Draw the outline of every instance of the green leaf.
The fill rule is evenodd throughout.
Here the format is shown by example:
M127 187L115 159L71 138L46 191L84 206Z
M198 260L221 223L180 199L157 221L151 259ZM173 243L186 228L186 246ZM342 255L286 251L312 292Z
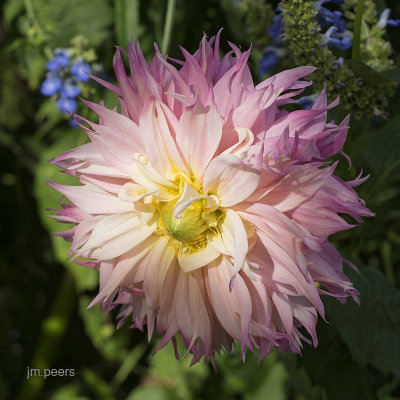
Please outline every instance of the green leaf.
M353 271L349 272L348 276L360 292L360 306L351 301L345 307L330 299L326 303L328 315L337 328L343 340L348 346L353 357L364 366L368 364L378 369L384 373L393 373L400 378L400 292L391 286L383 275L376 269L369 267L361 267L359 274Z
M5 28L9 28L12 22L24 9L24 1L22 0L8 0L3 7L3 11L4 19L3 17Z
M78 182L76 178L67 174L60 173L59 168L49 162L49 160L66 151L85 143L87 139L83 132L71 129L54 131L54 135L57 139L53 145L43 150L38 164L35 170L34 191L37 200L39 213L43 226L51 233L67 229L71 226L67 224L61 224L50 217L51 213L46 209L55 209L60 208L60 201L61 195L56 191L45 183L48 180L67 185L76 185ZM51 235L52 243L56 259L61 262L71 271L76 281L78 291L82 291L96 287L98 283L98 275L97 271L80 266L68 260L68 250L71 245L60 237Z
M140 386L134 389L125 400L174 400L174 397L166 387L159 386L155 385L156 386Z
M379 76L380 75L386 79L391 81L400 82L400 67L397 67L392 69L379 72Z
M353 360L348 348L342 340L332 324L328 325L323 321L321 321L318 328L318 334L319 342L317 350L311 346L307 346L303 349L301 362L305 367L313 382L321 386L325 389L327 399L332 400L341 400L345 399L358 400L376 400L376 392L379 386L378 378L373 372L368 369L361 366Z
M282 363L278 362L274 362L267 370L264 369L265 373L262 374L262 378L257 384L250 384L245 394L244 399L247 400L262 400L266 399L275 400L285 400L286 396L285 383L288 377L287 371ZM257 374L260 375L261 379L261 374Z
M113 361L118 361L122 362L125 358L128 352L127 348L128 338L127 332L128 328L124 328L117 331L114 323L109 316L105 316L104 310L100 309L98 306L94 307L89 310L87 308L91 301L91 299L87 296L81 295L79 305L79 310L87 335L96 349L107 359Z
M128 42L132 38L138 41L142 35L144 31L144 27L140 23L139 0L115 0L114 4L115 10L115 23L114 21L117 43L125 47Z
M191 357L179 360L175 358L171 341L166 347L159 351L149 359L149 376L145 378L155 382L159 385L169 388L169 392L173 394L172 399L178 400L187 400L194 399L193 393L200 389L204 380L208 374L208 367L203 363L198 363L190 368ZM186 351L178 340L178 349L181 356Z
M349 60L348 63L349 67L353 70L356 75L361 78L367 83L371 86L377 88L381 89L383 85L387 85L390 81L384 77L380 74L379 74L373 69L367 65L359 61L353 60Z
M80 389L78 385L72 384L68 384L64 386L63 386L55 391L52 396L51 399L52 400L89 400L89 398L85 396L81 396L79 395Z
M289 375L283 362L278 359L277 351L271 352L266 358L259 362L257 356L249 352L246 356L246 360L243 364L241 357L240 345L236 345L233 351L230 355L224 354L221 358L216 360L219 372L223 379L220 385L221 388L217 398L223 397L224 392L230 398L234 396L241 396L245 400L261 399L284 400L287 398L287 390L286 385Z
M69 47L71 39L78 35L82 36L88 40L89 46L100 46L110 36L109 27L112 21L112 12L106 0L71 0L67 1L51 0L35 0L34 5L36 15L39 24L44 31L49 32L48 44L51 48L62 47Z
M92 369L85 368L82 373L85 381L94 393L96 393L96 398L104 400L114 400L115 398L112 390L108 382L95 373Z
M383 189L399 182L400 176L397 172L400 166L400 116L396 115L383 125L364 132L353 140L350 153L357 164L362 165L365 172L372 175L365 185L370 187L368 192L368 196L375 195L371 200L379 200L377 196ZM383 201L385 197L392 197L393 191L389 193L381 193L379 198Z

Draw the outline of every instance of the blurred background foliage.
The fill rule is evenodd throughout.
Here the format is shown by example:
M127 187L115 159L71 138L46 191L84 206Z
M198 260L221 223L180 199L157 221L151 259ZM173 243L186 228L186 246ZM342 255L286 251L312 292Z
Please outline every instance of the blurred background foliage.
M242 399L247 400L389 400L400 399L400 173L400 115L398 111L400 96L398 90L387 106L388 118L372 122L367 118L352 119L349 137L344 149L353 159L351 170L341 158L340 176L345 179L355 178L361 169L372 176L358 191L376 215L355 229L336 235L333 240L342 253L359 267L359 274L346 267L346 271L360 292L361 307L350 301L343 306L329 298L324 299L329 324L320 323L318 327L319 344L317 350L305 344L302 356L274 352L259 364L255 356L249 353L243 365L237 352L217 359L217 374L210 365L198 364L189 368L190 360L175 361L171 345L152 356L158 340L147 343L146 335L125 325L117 331L112 316L106 316L97 308L86 311L98 284L96 272L73 264L67 260L68 243L50 233L61 229L45 210L58 207L59 195L45 184L45 178L65 184L71 177L59 173L47 160L66 150L86 142L85 134L68 124L69 116L60 112L53 97L46 98L40 92L48 61L52 59L56 48L71 48L84 37L83 59L99 62L104 79L112 80L112 60L115 43L125 47L131 37L139 40L145 56L151 58L154 40L166 47L164 31L167 0L8 0L2 4L0 27L0 130L1 194L0 306L1 318L0 341L0 399L36 399L65 400L103 399L158 400ZM252 41L254 51L250 63L256 81L260 80L258 65L269 42L266 32L278 2L222 0L176 0L168 55L179 58L179 44L192 52L197 48L203 31L212 36L223 26L222 49L226 52L228 40L247 48ZM112 108L117 100L96 84L78 84L83 96L93 101L103 101ZM73 368L75 376L25 379L27 368ZM399 66L400 31L389 27L387 35L394 49L394 63ZM400 16L400 4L395 0L378 0L375 5L380 12L387 6L392 8L392 16ZM286 56L274 69L295 66L295 61ZM93 118L87 110L78 104L80 114ZM396 67L388 78L400 81ZM339 108L331 118L343 116L346 112Z

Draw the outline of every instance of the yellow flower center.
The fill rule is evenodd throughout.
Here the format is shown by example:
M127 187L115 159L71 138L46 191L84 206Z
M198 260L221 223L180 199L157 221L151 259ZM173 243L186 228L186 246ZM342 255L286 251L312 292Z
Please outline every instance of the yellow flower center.
M207 246L207 239L209 235L218 233L218 224L222 219L224 215L223 211L215 206L209 208L209 200L205 199L200 199L196 201L184 210L180 218L176 218L173 214L177 199L167 202L158 202L157 206L159 213L158 227L155 233L161 235L167 235L171 239L171 243L175 248L175 252L180 253L191 254L203 249Z
M182 242L190 243L202 241L206 238L206 232L209 227L208 223L202 218L203 208L203 201L201 198L185 209L183 213L179 219L174 217L173 212L177 199L163 204L160 214L164 227L171 236Z

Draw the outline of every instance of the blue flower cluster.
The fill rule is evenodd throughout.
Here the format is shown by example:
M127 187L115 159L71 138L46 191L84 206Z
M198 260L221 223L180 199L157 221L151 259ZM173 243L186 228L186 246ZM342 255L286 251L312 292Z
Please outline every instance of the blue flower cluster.
M273 43L263 50L263 57L260 61L259 70L259 74L263 75L271 72L274 67L277 63L279 58L285 55L286 51L284 47L284 43L282 38L284 31L283 15L280 7L279 6L276 8L277 14L274 16L272 25L268 29L268 33L270 37L274 38Z
M61 112L66 113L75 112L77 105L76 97L80 94L79 82L86 82L90 79L88 75L91 71L91 66L81 58L74 60L72 58L72 51L69 49L55 49L54 54L54 58L47 62L47 71L46 78L42 83L40 91L45 96L56 96L56 103L57 107Z
M352 45L352 33L346 30L346 24L341 11L331 11L322 5L328 2L338 5L343 4L344 0L319 0L314 3L314 8L317 12L317 20L321 28L324 33L321 42L321 47L327 46L330 48L337 48L341 50L348 50ZM283 41L284 27L282 11L279 5L276 10L277 11L272 24L268 29L268 33L270 37L274 38L273 43L264 50L263 57L260 61L259 71L260 75L270 73L278 61L278 59L286 54Z
M350 31L346 31L346 24L341 11L331 11L321 5L328 2L335 3L339 5L343 3L343 0L321 0L314 3L314 9L318 12L317 17L318 22L321 28L325 32L321 40L321 47L328 45L329 48L337 48L340 50L348 50L352 45L352 34Z

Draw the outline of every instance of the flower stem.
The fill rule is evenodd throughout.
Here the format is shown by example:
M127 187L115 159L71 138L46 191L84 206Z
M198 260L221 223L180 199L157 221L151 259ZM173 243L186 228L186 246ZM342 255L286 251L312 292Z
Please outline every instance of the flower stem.
M392 257L392 251L391 242L387 240L384 240L381 245L380 247L383 264L385 274L388 280L391 285L395 285L395 277L393 268Z
M168 51L172 34L174 18L176 2L176 0L168 0L167 12L165 21L163 37L162 46L161 51L163 55L166 55Z
M360 55L360 44L361 32L362 18L364 10L364 6L365 0L358 0L356 8L356 13L354 25L353 36L352 58L352 60L358 60Z

